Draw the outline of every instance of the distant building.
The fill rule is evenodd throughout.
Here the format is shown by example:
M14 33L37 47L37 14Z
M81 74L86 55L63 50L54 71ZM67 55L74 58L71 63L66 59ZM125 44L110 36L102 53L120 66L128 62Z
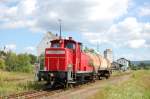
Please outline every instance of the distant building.
M53 34L54 33L48 32L44 35L44 36L40 42L37 47L37 54L39 57L42 53L43 55L45 51L45 48L50 47L51 43L50 45L50 41L58 38L58 36Z
M106 49L104 52L104 58L108 59L110 62L111 64L113 60L112 49Z
M120 70L123 65L122 65L117 62L113 61L111 64L111 69L114 70Z
M117 60L117 64L118 63L122 65L121 69L123 70L127 70L129 67L129 63L130 61L124 58L121 58Z

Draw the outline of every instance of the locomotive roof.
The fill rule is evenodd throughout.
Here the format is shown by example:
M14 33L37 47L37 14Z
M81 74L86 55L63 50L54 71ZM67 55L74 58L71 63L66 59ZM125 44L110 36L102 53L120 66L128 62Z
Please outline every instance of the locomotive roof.
M76 43L83 44L81 42L77 42L77 41L70 39L72 40L68 39L56 39L49 42L59 42L61 40L66 41L70 41L74 43Z

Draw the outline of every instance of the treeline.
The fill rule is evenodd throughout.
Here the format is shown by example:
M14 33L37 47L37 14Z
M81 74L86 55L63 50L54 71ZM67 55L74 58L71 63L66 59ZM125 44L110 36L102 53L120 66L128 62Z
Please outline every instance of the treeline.
M23 54L17 54L13 52L9 51L9 52L0 51L0 69L6 70L9 71L25 72L33 72L34 63L37 61L37 57L34 55L25 53Z
M150 64L146 64L141 62L140 64L136 65L132 64L131 67L131 69L136 70L143 69L148 70L146 69L150 69Z

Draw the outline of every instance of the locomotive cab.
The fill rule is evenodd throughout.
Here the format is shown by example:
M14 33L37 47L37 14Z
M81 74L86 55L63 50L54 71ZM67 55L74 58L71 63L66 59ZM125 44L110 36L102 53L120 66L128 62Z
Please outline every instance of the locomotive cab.
M38 76L40 81L42 79L51 83L51 84L52 85L57 83L61 84L65 84L64 85L70 81L71 83L73 80L73 74L74 70L73 66L75 62L74 60L75 56L77 43L73 40L71 39L73 38L68 38L70 39L59 39L51 41L51 45L50 48L46 48L45 51L45 63L44 70L39 71L39 75ZM50 82L54 82L52 83Z

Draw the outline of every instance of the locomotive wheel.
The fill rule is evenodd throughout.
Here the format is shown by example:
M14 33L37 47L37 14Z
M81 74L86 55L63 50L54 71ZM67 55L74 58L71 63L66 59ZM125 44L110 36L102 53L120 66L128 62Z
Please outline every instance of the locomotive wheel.
M69 84L69 88L73 88L73 84Z
M43 80L41 79L41 75L39 73L38 75L37 78L38 76L38 81L39 81Z
M106 76L106 79L110 78L108 77L110 76Z
M100 75L99 78L98 76L99 80L102 80L102 77Z
M53 80L52 82L51 80L50 85L53 86L55 82Z
M105 78L106 76L106 79L109 79L110 75L111 74L106 74Z
M66 90L67 89L69 88L69 84L67 83L65 86Z
M67 88L73 88L73 84L66 83L68 84L65 85L65 88L69 89Z
M38 77L38 81L41 81L41 77Z

